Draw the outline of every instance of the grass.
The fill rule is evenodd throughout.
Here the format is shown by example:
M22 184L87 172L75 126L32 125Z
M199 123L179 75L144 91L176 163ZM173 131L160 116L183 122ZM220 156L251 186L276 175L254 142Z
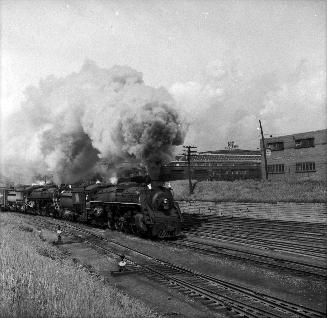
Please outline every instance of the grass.
M127 296L98 278L89 274L85 269L77 267L72 260L66 259L62 253L52 245L40 238L36 230L20 223L21 219L8 213L0 213L0 228L0 317L6 318L11 317L48 317L159 317L142 303Z
M303 202L312 203L327 202L327 182L309 181L298 182L268 181L242 180L232 181L207 181L197 182L193 179L193 185L195 182L194 192L191 196L189 192L188 180L180 180L171 182L176 200L194 200L232 202L265 202L269 203L280 202Z

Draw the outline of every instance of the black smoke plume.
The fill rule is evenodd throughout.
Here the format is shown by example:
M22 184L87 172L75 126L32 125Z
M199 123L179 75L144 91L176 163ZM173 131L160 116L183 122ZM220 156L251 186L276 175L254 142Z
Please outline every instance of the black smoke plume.
M31 182L36 175L52 175L56 183L71 183L100 172L109 178L115 176L117 168L123 164L145 166L153 178L157 175L155 171L163 162L172 158L175 146L182 144L185 134L186 126L182 121L171 96L164 88L155 89L144 84L142 74L126 66L115 66L110 69L99 68L94 62L86 61L80 72L71 74L63 78L48 77L40 82L38 87L29 87L25 92L26 99L21 106L20 112L11 116L6 129L2 170L7 177L26 182ZM107 169L101 164L105 160Z

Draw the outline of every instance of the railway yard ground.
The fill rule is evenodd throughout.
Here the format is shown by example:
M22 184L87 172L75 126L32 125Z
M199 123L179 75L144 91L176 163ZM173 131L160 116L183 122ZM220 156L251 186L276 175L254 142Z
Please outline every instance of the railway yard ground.
M184 235L173 241L154 241L118 232L43 217L3 212L1 216L1 285L5 287L1 292L1 317L155 317L326 317L326 287L327 275L326 224L243 218L234 218L184 214ZM111 275L111 271L116 271L120 254L126 255L128 271L121 275ZM62 244L56 245L56 229L59 223L63 229Z

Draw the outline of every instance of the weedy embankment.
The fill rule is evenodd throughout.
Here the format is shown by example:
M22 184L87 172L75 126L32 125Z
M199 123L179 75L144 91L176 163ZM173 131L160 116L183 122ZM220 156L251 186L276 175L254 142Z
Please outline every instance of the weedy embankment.
M21 218L8 213L0 213L0 317L6 318L11 317L104 317L159 317L143 304L123 294L113 287L106 284L98 278L91 275L82 268L78 267L54 246L47 242L42 240L35 228L25 224L21 224Z

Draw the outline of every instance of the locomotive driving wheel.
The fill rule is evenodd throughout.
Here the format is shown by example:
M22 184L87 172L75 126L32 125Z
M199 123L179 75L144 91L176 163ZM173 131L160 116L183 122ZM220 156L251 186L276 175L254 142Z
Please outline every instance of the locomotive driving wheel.
M107 224L109 229L111 230L115 230L117 229L115 220L114 219L114 212L110 209L108 209L107 212Z
M135 234L135 235L139 234L139 232L137 226L135 224L131 223L129 229L130 227L130 232L131 234Z
M121 217L117 218L115 224L116 222L116 227L118 231L125 232L126 232L125 219L122 215Z

